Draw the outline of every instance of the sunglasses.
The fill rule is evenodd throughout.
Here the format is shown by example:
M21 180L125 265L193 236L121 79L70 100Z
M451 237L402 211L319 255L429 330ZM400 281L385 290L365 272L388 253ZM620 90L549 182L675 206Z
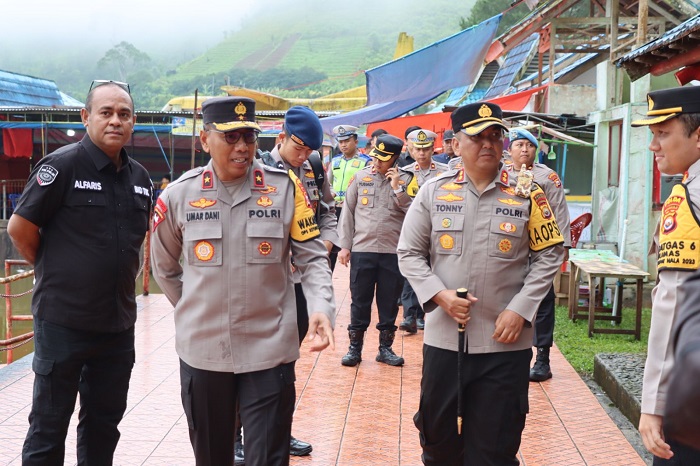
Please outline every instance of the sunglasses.
M248 131L242 132L236 131L226 132L220 131L213 129L208 129L210 131L222 134L225 140L228 144L233 145L239 142L242 137L246 144L252 144L256 142L258 138L258 133L254 131Z
M89 93L94 89L103 85L109 84L113 84L119 87L125 91L130 94L130 87L128 83L110 80L93 80L90 86Z

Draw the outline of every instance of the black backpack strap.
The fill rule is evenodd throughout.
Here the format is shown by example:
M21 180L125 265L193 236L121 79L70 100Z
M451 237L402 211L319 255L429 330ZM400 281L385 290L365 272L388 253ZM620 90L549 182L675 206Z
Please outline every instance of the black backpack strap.
M325 174L323 169L323 165L321 160L320 155L317 151L313 151L309 156L308 160L313 170L316 183L319 193L321 193L325 182Z

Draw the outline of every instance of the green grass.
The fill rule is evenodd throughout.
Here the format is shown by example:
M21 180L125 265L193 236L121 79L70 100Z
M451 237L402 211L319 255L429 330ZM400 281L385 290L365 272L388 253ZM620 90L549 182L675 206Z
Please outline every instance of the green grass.
M642 316L642 329L640 341L635 340L633 335L613 334L595 334L589 339L588 334L588 320L578 320L574 323L568 316L568 309L563 306L556 306L556 319L554 335L554 342L565 357L578 373L590 376L593 374L594 356L598 353L646 353L651 316L651 309L643 309ZM623 308L622 314L623 318L619 328L633 329L635 312L634 308ZM596 328L615 328L610 322L596 321Z

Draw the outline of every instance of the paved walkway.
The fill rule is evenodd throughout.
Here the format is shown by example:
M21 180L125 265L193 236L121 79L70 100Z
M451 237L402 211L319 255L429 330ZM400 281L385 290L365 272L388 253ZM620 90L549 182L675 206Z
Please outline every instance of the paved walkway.
M313 444L314 450L310 456L292 459L292 465L412 466L421 464L418 436L411 418L417 409L421 371L421 335L398 334L393 348L407 360L403 368L395 368L374 362L379 332L372 328L367 334L363 362L356 368L341 367L340 359L347 349L350 298L347 269L339 265L334 278L338 309L335 352L311 353L302 346L302 356L297 365L297 405L293 430L294 435ZM139 312L137 327L137 361L132 378L127 412L120 426L122 434L115 456L115 465L193 465L194 462L179 394L178 358L174 350L174 326L171 306L162 294L138 298ZM520 453L520 463L527 466L628 465L645 465L643 461L603 410L594 396L555 347L551 358L556 377L546 382L530 385L530 408ZM20 465L20 453L26 430L32 390L31 356L0 370L0 465ZM75 415L69 432L66 464L75 464Z

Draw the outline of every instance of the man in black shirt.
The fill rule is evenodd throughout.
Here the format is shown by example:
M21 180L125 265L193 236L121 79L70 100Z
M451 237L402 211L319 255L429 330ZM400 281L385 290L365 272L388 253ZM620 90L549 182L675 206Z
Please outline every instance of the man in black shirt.
M87 134L80 142L66 146L45 157L32 172L17 207L8 224L8 232L20 253L35 266L35 287L32 303L35 337L33 368L35 375L33 404L29 417L30 426L23 448L23 465L63 465L65 452L65 439L77 397L80 392L80 410L77 431L77 464L110 464L120 435L117 427L126 408L128 385L134 361L134 326L136 318L135 281L139 267L139 251L148 228L152 197L152 185L147 171L128 156L123 147L131 139L136 119L127 83L94 80L81 115Z

